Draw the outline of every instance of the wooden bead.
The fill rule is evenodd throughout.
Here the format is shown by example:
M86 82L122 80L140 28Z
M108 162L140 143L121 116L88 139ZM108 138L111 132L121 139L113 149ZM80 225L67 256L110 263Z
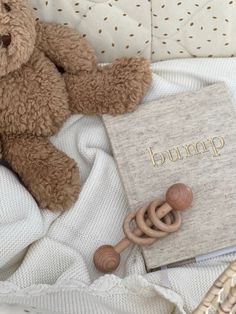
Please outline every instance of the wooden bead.
M100 271L104 273L110 273L116 270L120 263L120 255L119 253L115 251L114 247L113 247L109 245L103 245L105 246L101 246L95 253L93 260L96 268Z
M177 183L169 188L166 194L166 201L173 209L181 211L186 209L190 207L193 200L193 195L192 191L189 187L184 184L180 183Z

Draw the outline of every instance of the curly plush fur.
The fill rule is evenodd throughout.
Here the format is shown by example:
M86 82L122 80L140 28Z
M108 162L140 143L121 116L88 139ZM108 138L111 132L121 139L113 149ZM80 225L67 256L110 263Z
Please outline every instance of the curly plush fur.
M86 40L75 31L67 27L59 25L35 22L33 11L27 0L0 0L0 128L2 152L3 157L18 174L24 184L32 194L41 208L47 208L53 210L66 210L76 201L80 191L79 174L78 169L74 161L53 146L48 138L58 132L67 118L73 113L100 114L110 114L114 115L129 112L135 109L149 87L151 80L151 74L149 64L146 60L135 58L124 58L116 61L112 64L104 67L99 67L96 62L95 53ZM63 68L65 72L62 76L57 67Z

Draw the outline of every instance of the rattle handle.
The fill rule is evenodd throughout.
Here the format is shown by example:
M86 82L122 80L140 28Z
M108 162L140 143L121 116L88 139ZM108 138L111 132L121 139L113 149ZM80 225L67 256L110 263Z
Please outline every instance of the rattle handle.
M115 251L118 253L120 253L129 247L129 246L132 242L127 238L125 238L122 240L114 246ZM164 203L158 210L156 213L157 217L160 219L164 218L172 209L168 203ZM143 232L138 228L137 227L134 231L134 234L139 237L143 235ZM144 222L150 227L153 225L149 218Z

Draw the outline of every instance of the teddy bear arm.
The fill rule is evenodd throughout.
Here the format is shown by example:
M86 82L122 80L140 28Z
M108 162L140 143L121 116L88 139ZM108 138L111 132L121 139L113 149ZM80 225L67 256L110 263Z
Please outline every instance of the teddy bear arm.
M65 72L64 77L67 88L71 110L73 113L94 114L100 115L105 114L117 115L133 111L141 101L150 86L152 79L152 75L149 61L142 58L133 58L124 58L118 59L112 64L94 69L92 72L84 72L77 75L66 73Z
M77 73L81 71L91 71L96 65L96 59L94 51L86 40L76 31L69 27L57 24L52 23L40 22L38 21L36 26L37 34L36 46L41 50L58 66L63 68L66 72L73 73Z
M3 157L10 165L14 171L18 174L25 186L31 193L37 202L40 208L46 208L52 210L52 211L69 209L76 201L80 190L80 181L79 172L75 161L70 158L65 154L57 149L47 138L36 137L28 135L10 136L5 135L3 139Z

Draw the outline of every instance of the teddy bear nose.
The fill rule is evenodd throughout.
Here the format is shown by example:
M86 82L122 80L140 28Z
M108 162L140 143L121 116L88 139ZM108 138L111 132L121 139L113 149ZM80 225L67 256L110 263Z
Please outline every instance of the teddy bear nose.
M9 34L5 35L0 35L0 46L5 47L3 48L7 48L11 43L11 35Z

